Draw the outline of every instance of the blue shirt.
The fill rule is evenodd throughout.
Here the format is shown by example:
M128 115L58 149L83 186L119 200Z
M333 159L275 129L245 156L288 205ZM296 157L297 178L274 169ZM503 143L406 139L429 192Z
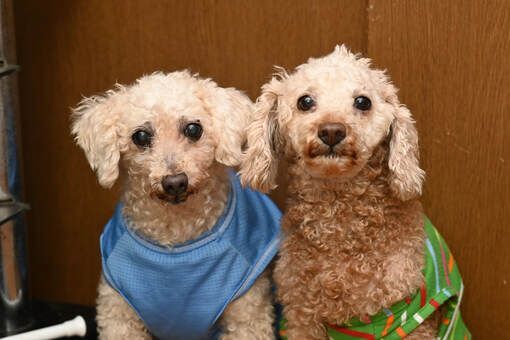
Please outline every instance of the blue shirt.
M231 189L225 210L214 227L197 239L171 248L164 248L141 237L129 228L122 214L122 204L118 205L114 215L105 227L100 239L103 273L108 283L119 292L138 314L152 334L162 339L201 339L211 337L213 327L228 304L245 293L265 269L277 252L279 243L281 213L271 200L263 194L247 189L242 188L236 176L231 174Z

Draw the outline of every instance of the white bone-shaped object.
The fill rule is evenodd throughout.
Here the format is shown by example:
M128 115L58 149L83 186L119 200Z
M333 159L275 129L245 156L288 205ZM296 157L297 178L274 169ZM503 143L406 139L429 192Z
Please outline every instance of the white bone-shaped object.
M2 338L2 340L44 340L55 339L63 337L79 336L81 337L85 336L86 332L86 325L85 321L82 316L78 316L73 319L66 321L60 324L39 329Z

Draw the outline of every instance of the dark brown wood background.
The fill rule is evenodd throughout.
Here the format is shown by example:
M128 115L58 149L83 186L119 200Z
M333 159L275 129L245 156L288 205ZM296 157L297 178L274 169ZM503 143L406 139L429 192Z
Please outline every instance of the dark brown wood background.
M80 303L93 304L100 267L97 237L113 209L118 192L100 189L81 152L73 143L69 133L69 111L82 97L108 90L115 82L128 83L145 73L188 68L215 79L223 86L233 86L246 91L254 100L261 85L269 79L274 64L292 68L309 58L330 52L336 43L346 43L354 50L370 55L378 67L388 68L397 86L401 88L401 98L414 112L420 133L423 165L428 173L424 201L427 212L448 241L458 260L466 283L466 292L463 310L464 316L477 338L498 338L509 325L507 308L510 304L510 230L510 178L509 103L510 1L444 1L440 0L400 1L314 1L310 0L190 1L56 1L18 0L14 2L18 59L23 68L20 77L20 87L26 196L32 207L29 217L29 235L31 291L35 297ZM283 188L273 196L282 203Z
M466 285L463 314L477 339L498 339L509 338L501 332L509 327L510 285L510 125L510 66L508 58L510 51L510 1L386 1L383 6L377 0L371 0L368 52L377 65L388 69L394 81L401 89L401 99L410 107L416 118L421 140L422 163L427 173L424 202L427 213L448 242L460 266Z

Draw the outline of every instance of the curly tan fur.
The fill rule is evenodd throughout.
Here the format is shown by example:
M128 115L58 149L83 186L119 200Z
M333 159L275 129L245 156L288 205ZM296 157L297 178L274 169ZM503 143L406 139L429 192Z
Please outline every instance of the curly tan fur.
M127 87L119 85L104 95L84 99L74 111L72 130L77 142L84 150L91 167L95 170L100 184L110 188L120 175L123 181L122 201L124 205L123 213L131 228L140 234L163 246L169 247L195 238L214 226L225 207L230 186L226 167L238 165L245 139L245 129L250 119L253 103L238 90L220 88L211 80L199 78L185 71L167 74L157 73L139 79L134 85ZM272 327L273 313L267 276L261 276L246 294L235 301L225 310L222 321L225 329L223 336L229 338L239 335L252 339L271 339L273 335ZM99 284L97 303L97 317L100 339L144 339L150 337L141 320L118 293L102 279ZM186 193L178 198L166 193L162 185L162 177L186 173L189 183ZM132 134L141 128L151 131L153 135L150 147L142 148L133 143ZM203 128L203 134L198 141L191 141L183 135L183 127L191 122L199 122Z
M261 190L273 189L278 155L289 162L287 178L289 182L287 208L282 223L285 235L274 275L278 290L278 297L283 305L288 324L288 339L327 339L326 323L340 325L353 317L366 318L414 293L423 284L424 250L424 235L422 209L419 199L424 173L419 167L417 134L409 111L398 102L395 89L384 72L371 69L369 61L351 53L342 45L327 57L310 60L296 69L293 74L282 72L262 88L263 92L256 104L254 120L248 130L248 147L240 170L242 182ZM344 141L331 147L322 142L318 135L319 127L327 123L343 124L346 131ZM423 340L431 337L438 325L428 321L417 330ZM313 107L306 111L298 109L296 102L303 95L310 95L316 101ZM372 107L363 112L353 106L354 98L360 96L370 97Z

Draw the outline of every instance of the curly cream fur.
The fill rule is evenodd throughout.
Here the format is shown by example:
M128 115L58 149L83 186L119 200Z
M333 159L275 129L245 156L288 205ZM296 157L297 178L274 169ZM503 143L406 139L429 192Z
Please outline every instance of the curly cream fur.
M256 103L252 121L247 130L247 138L251 147L247 149L240 172L243 184L249 183L262 192L267 192L276 187L276 178L278 166L278 159L282 142L279 136L279 120L282 115L277 115L276 112L278 98L276 87L279 83L275 78L271 82L263 86L263 94L258 98Z
M417 134L409 111L398 102L395 89L384 72L371 69L369 60L350 53L343 45L327 56L310 60L296 69L292 74L283 73L262 88L263 92L256 104L256 115L248 131L248 148L242 162L241 173L243 182L258 189L267 190L273 187L277 162L274 158L280 155L288 161L288 194L287 209L282 222L285 237L276 266L274 277L278 288L277 294L288 320L288 339L327 339L325 324L341 324L354 317L366 318L414 293L423 283L422 269L424 265L424 235L421 205L419 199L424 173L419 167ZM341 143L331 148L322 143L318 136L319 126L325 123L344 124L347 136ZM315 106L307 112L300 111L296 106L297 99L306 94L315 99ZM354 98L362 95L371 99L372 106L369 111L360 111L353 106ZM437 325L428 321L416 331L424 339L429 338ZM276 138L279 143L271 143Z
M120 175L123 181L122 201L124 205L123 213L130 227L138 233L163 246L169 247L197 237L214 226L225 207L230 186L226 166L234 166L239 163L245 138L245 129L251 118L252 102L238 90L219 88L213 81L196 76L184 71L167 74L157 73L140 78L133 86L119 86L103 95L84 99L74 111L72 130L77 142L83 149L91 166L96 172L100 185L111 187ZM272 326L273 315L267 276L261 276L246 294L235 301L225 311L222 322L226 330L223 336L227 338L241 334L246 338L259 339L269 339L273 337ZM100 339L144 339L150 336L140 319L119 294L102 279L98 287L97 316ZM189 181L186 201L174 205L162 187L161 183L163 176L185 173ZM140 126L155 132L149 148L140 148L133 143L131 136ZM200 122L203 127L203 134L197 142L189 141L182 133L183 126L190 122Z

